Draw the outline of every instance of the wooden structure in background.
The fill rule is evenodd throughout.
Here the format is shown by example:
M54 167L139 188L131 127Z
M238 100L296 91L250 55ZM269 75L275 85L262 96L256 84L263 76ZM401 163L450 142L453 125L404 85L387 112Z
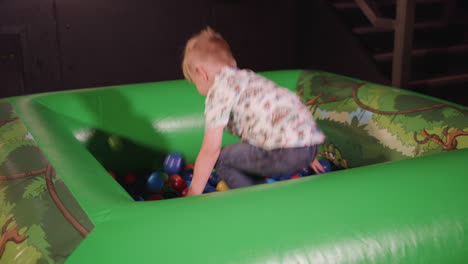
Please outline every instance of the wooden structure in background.
M395 19L384 18L379 16L376 8L374 2L369 2L369 0L355 0L356 3L370 21L375 27L394 30L394 46L392 68L392 86L402 88L406 88L410 79L411 69L411 56L413 33L415 10L415 0L397 0L397 14Z

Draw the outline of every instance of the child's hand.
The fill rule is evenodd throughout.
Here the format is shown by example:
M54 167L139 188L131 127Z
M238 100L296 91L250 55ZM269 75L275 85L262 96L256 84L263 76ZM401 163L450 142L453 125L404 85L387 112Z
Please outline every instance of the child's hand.
M196 159L193 177L191 185L188 191L187 196L199 195L202 194L209 177L219 156L221 150L221 146L223 134L223 127L218 127L214 128L206 129L201 149Z
M189 188L189 190L186 195L187 197L190 196L199 195L202 193L195 193L195 190L194 192L193 188Z
M313 169L315 173L319 174L327 172L325 170L321 164L317 159L314 159L314 160L310 165L312 169Z

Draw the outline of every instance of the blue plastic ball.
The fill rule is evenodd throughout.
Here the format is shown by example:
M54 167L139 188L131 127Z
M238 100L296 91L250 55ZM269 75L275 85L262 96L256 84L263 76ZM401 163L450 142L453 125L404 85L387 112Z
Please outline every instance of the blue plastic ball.
M215 192L217 191L215 187L214 187L209 184L207 184L204 189L203 193L210 193Z
M268 176L270 177L268 178L276 181L279 181L282 176L283 175L276 175L272 176Z
M184 171L181 176L182 176L182 178L186 181L192 181L193 175L193 171L192 169L188 169Z
M280 176L279 180L281 181L290 179L293 175L294 174L286 174L288 175L284 175Z
M147 190L154 193L156 192L162 188L165 182L164 178L163 173L159 172L153 172L148 178L146 184Z
M332 169L331 165L328 160L324 159L320 159L318 160L319 162L323 167L325 171L325 173L333 171L332 170Z
M136 201L144 201L144 198L138 195L132 195L132 198Z
M281 175L277 175L271 176L269 178L274 180L277 181L281 181L289 179L294 175L292 174L285 174Z
M302 177L309 176L309 175L313 175L315 173L310 166L308 166L303 168L297 173L297 174Z
M276 182L277 180L270 178L269 178L265 181L268 183Z
M217 173L216 172L212 172L208 180L209 184L213 186L217 186L217 185L221 180L221 179Z
M183 158L181 154L177 152L173 152L168 155L167 155L163 165L164 169L165 172L170 175L176 174L180 174L184 166Z
M186 181L187 188L189 188L191 184L192 181Z

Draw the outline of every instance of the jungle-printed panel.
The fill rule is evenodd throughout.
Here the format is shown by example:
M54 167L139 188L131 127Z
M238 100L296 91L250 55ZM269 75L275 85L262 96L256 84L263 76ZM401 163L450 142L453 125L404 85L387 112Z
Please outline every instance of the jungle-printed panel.
M22 122L15 113L10 104L5 100L0 100L0 264L32 263L63 263L80 242L85 238L94 227L92 223L86 215L63 182L56 174L54 169L37 146L35 141Z
M298 80L297 92L309 107L319 126L325 133L327 139L320 149L320 155L332 161L335 166L343 168L355 167L455 150L468 147L468 110L460 106L441 103L416 94L401 90L356 80L333 74L319 71L304 71Z

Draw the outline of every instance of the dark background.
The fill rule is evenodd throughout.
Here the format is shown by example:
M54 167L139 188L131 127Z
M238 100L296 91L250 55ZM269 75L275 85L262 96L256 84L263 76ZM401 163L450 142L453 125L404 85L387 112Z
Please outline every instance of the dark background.
M0 0L0 98L16 95L110 85L178 79L182 78L180 66L182 52L186 39L208 25L221 33L230 44L239 66L257 71L303 68L320 69L383 84L389 84L389 74L377 66L371 51L352 31L349 20L332 5L344 0L277 1L215 0L183 1L141 0ZM464 89L457 88L452 94L459 98L465 94ZM422 88L420 92L431 94L431 90ZM392 39L380 38L391 45ZM431 95L439 96L433 89Z

